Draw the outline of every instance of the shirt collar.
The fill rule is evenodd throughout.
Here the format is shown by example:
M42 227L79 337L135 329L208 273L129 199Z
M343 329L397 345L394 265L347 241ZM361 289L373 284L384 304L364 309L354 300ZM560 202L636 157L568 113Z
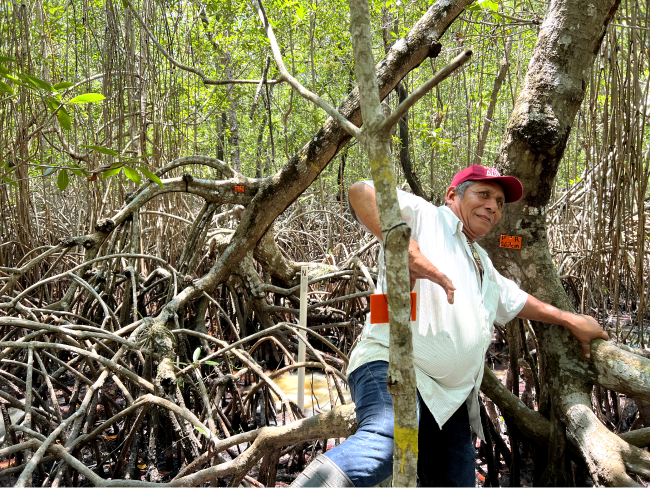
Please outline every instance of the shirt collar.
M454 213L449 207L445 206L440 206L441 214L446 225L451 231L455 235L459 235L462 231L463 227L463 223Z
M453 235L461 236L463 227L463 223L448 206L440 206L441 214L446 225L451 231ZM482 257L487 257L487 253L479 244L475 242L474 246Z

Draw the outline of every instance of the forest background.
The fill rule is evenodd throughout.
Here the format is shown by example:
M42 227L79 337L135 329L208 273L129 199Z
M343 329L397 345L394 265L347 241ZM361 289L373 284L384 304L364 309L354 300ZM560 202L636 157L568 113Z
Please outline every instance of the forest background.
M240 221L269 176L277 181L296 155L318 154L319 138L327 140L327 114L303 98L281 78L256 9L247 2L71 1L3 2L0 6L0 322L0 393L8 446L0 451L7 483L111 485L111 479L188 483L270 484L289 479L332 438L346 437L353 430L354 412L346 407L310 421L270 380L274 370L295 370L298 271L304 262L310 265L310 330L319 334L308 354L308 367L324 369L332 405L341 402L346 356L360 334L376 272L377 243L352 221L345 193L351 184L370 175L364 146L354 141L337 146L326 163L315 162L313 181L299 197L273 204L263 239L242 250L237 266L193 296L196 285L227 253ZM556 174L544 175L551 191L542 212L553 269L574 309L596 316L621 351L634 355L606 366L621 371L627 384L599 381L589 392L593 413L604 426L637 447L650 444L650 408L648 368L647 229L649 158L650 12L643 1L617 2L583 88L584 96L567 135ZM470 61L423 97L392 131L392 159L399 186L439 205L452 175L469 164L497 165L511 115L525 88L524 82L544 19L564 2L457 2L429 56L407 73L383 101L386 114L466 48L474 51ZM506 373L506 388L485 385L485 425L493 435L479 446L479 480L492 485L524 482L628 484L649 482L647 451L634 451L614 468L571 437L564 451L566 419L558 420L543 390L549 382L535 324L517 322L499 328L488 360ZM304 86L344 112L356 83L347 2L270 1L264 5L288 70ZM426 2L370 2L375 60L379 60L437 5ZM547 424L515 420L520 406L542 413ZM256 386L245 392L237 388L242 381ZM257 427L285 424L271 433ZM220 351L232 342L232 357ZM166 312L164 326L153 319Z

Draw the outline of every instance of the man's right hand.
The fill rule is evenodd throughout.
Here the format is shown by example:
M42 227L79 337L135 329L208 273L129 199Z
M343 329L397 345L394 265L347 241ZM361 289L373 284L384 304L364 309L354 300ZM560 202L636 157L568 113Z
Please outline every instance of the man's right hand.
M411 286L412 290L416 279L427 279L437 284L443 288L446 294L448 303L453 305L454 301L454 292L456 289L451 280L427 259L422 253L417 243L412 238L409 247L409 263Z
M368 230L381 239L382 235L380 224L377 212L375 189L371 186L362 182L357 182L349 188L349 201L353 208L359 220L365 225ZM416 279L427 279L441 286L445 291L449 304L454 304L454 291L456 290L451 281L447 276L438 270L422 253L417 242L411 239L409 247L409 264L411 284L412 290Z

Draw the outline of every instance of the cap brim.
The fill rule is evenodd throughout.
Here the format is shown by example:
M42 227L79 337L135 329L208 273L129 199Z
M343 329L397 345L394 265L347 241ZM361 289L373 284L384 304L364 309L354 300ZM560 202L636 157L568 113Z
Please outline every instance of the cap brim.
M486 177L472 177L471 179L475 181L494 181L502 186L504 190L505 200L506 203L512 203L520 200L523 194L523 187L521 183L517 178L510 176L490 176Z

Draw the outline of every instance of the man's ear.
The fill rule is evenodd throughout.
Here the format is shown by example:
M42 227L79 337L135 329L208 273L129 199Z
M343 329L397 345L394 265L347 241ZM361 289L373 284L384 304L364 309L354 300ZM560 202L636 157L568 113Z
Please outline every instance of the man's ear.
M448 205L451 205L452 203L457 197L456 187L449 187L447 190L445 197L445 200Z

